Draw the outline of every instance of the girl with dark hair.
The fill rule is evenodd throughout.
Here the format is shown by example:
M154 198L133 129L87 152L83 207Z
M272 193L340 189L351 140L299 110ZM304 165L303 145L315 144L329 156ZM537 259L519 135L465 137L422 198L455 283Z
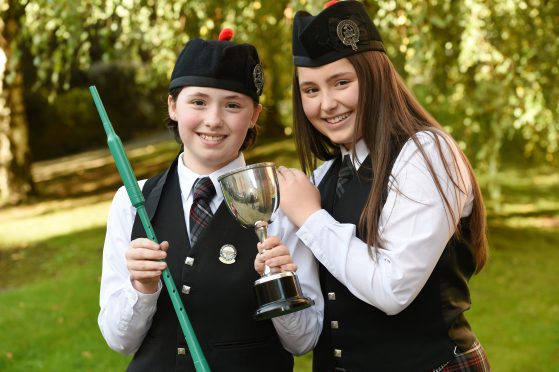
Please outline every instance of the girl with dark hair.
M417 101L399 76L386 54L379 34L362 3L355 1L335 2L315 16L302 11L294 15L293 48L295 71L293 83L294 125L298 154L304 172L280 167L281 208L298 227L297 236L309 247L320 264L320 280L325 303L323 330L314 352L314 371L488 371L489 365L485 354L463 313L471 307L468 279L484 267L488 251L485 228L485 212L481 193L470 164L453 139ZM324 162L311 174L317 188L306 177L320 161Z
M212 371L268 371L287 372L293 369L293 355L310 351L318 339L322 318L322 297L318 286L317 265L312 259L312 255L295 237L293 224L278 211L268 231L270 236L264 243L268 250L264 256L271 261L275 269L299 271L302 290L315 301L316 306L269 320L257 321L252 318L257 306L253 285L258 276L254 268L256 248L263 249L254 231L242 227L229 212L217 180L220 175L245 165L242 151L255 140L256 124L262 108L259 101L263 86L263 71L256 49L251 44L236 44L221 36L219 40L193 39L187 43L178 58L171 77L168 100L169 125L181 147L181 152L166 171L140 183L146 202L145 206L155 231L162 243L157 244L147 239L141 223L123 187L115 195L109 214L103 257L103 269L101 281L99 324L103 336L111 348L121 353L134 355L127 371L194 371L194 365L169 297L162 288L161 273L167 267L172 275L203 352ZM291 260L305 262L297 267Z

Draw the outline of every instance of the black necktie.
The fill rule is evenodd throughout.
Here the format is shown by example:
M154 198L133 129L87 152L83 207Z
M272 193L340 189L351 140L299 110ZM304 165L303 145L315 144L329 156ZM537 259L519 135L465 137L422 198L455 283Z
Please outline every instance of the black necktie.
M214 185L209 177L204 177L196 180L193 187L193 203L190 210L190 234L191 246L194 246L202 232L208 225L213 215L210 206L211 200L216 193Z
M354 171L349 154L346 154L344 157L338 173L338 178L336 188L336 195L338 199L342 196L345 190L344 189L345 185L350 181L353 175Z

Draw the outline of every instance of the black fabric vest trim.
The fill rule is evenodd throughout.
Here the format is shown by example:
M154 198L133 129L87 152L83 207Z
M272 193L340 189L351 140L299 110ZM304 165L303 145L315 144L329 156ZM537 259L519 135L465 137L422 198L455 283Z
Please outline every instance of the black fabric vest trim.
M459 343L472 345L475 337L462 313L469 308L470 300L467 282L474 270L473 257L467 240L453 240L449 242L432 274L415 300L403 312L390 316L357 298L320 264L320 278L325 304L324 326L313 356L313 371L384 371L391 372L426 371L439 366L452 358L455 346ZM357 224L372 185L371 159L367 158L358 171L361 177L355 177L349 182L343 196L334 204L337 175L341 160L338 156L319 186L323 206L338 222ZM341 349L341 357L334 357L334 349ZM357 236L366 242L366 235L358 231ZM450 334L459 335L460 340L452 340ZM330 300L328 294L335 292L335 300ZM338 328L332 328L331 321L337 321Z
M259 278L252 265L256 251L257 238L254 231L242 228L230 213L225 204L220 205L208 227L194 247L189 244L175 160L170 169L147 181L142 191L146 200L146 204L158 241L169 241L168 266L178 290L185 284L191 287L189 294L180 295L204 354L212 371L259 371L264 370L282 372L293 370L293 357L282 346L271 321L255 321L252 317L257 305L252 283ZM139 349L128 367L128 371L195 371L191 357L166 288L163 288L157 303L157 309L151 326ZM224 264L219 259L221 246L231 243L237 250L236 263ZM145 237L141 222L137 216L132 231L131 238ZM184 265L187 256L194 258L193 266ZM178 355L177 348L186 348L186 355Z

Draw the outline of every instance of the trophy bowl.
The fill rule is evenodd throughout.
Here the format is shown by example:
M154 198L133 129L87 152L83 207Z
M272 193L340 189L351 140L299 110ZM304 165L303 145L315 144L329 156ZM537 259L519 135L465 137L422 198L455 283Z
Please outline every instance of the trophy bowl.
M220 176L218 180L222 190L226 204L232 214L243 227L254 228L260 243L267 239L267 227L271 220L273 214L279 206L279 190L276 171L274 163L268 162L250 165L231 171ZM313 300L303 296L297 276L294 272L287 272L271 273L270 268L266 265L262 278L255 281L254 286L258 307L254 315L255 320L263 320L298 311L313 305Z

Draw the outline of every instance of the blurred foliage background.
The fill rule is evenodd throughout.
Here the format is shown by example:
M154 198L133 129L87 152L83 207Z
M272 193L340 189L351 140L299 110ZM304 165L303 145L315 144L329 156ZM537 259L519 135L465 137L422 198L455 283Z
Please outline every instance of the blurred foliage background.
M236 31L235 42L252 42L257 46L265 67L264 116L260 122L265 138L291 135L290 89L292 70L290 50L292 21L295 11L303 9L316 13L325 2L314 0L236 1L210 0L201 2L152 0L0 0L0 78L0 204L22 203L34 190L30 169L31 162L74 153L104 144L104 137L86 87L93 84L97 85L112 120L124 140L162 127L166 98L166 87L176 56L186 41L194 37L215 38L223 27L232 27ZM458 140L480 173L486 175L490 199L498 201L502 198L496 176L499 167L521 163L557 163L559 74L559 2L542 0L380 0L364 1L383 36L390 57L420 100Z
M96 324L103 235L109 202L120 181L105 146L105 136L87 87L96 84L117 133L125 142L138 179L157 173L176 155L177 146L164 131L167 85L175 59L186 41L194 37L216 38L223 26L235 29L235 42L254 42L264 63L265 81L259 145L247 154L248 162L271 161L296 167L291 128L291 24L296 10L320 11L325 1L307 0L241 1L208 0L0 0L0 247L0 370L93 371L124 370L129 359L107 349ZM365 4L378 27L395 66L424 105L455 137L474 165L489 206L489 236L492 253L487 268L471 282L474 306L467 316L485 346L495 371L559 371L559 306L556 286L559 237L558 106L559 2L555 0L365 0ZM297 358L295 371L309 371L310 357Z

